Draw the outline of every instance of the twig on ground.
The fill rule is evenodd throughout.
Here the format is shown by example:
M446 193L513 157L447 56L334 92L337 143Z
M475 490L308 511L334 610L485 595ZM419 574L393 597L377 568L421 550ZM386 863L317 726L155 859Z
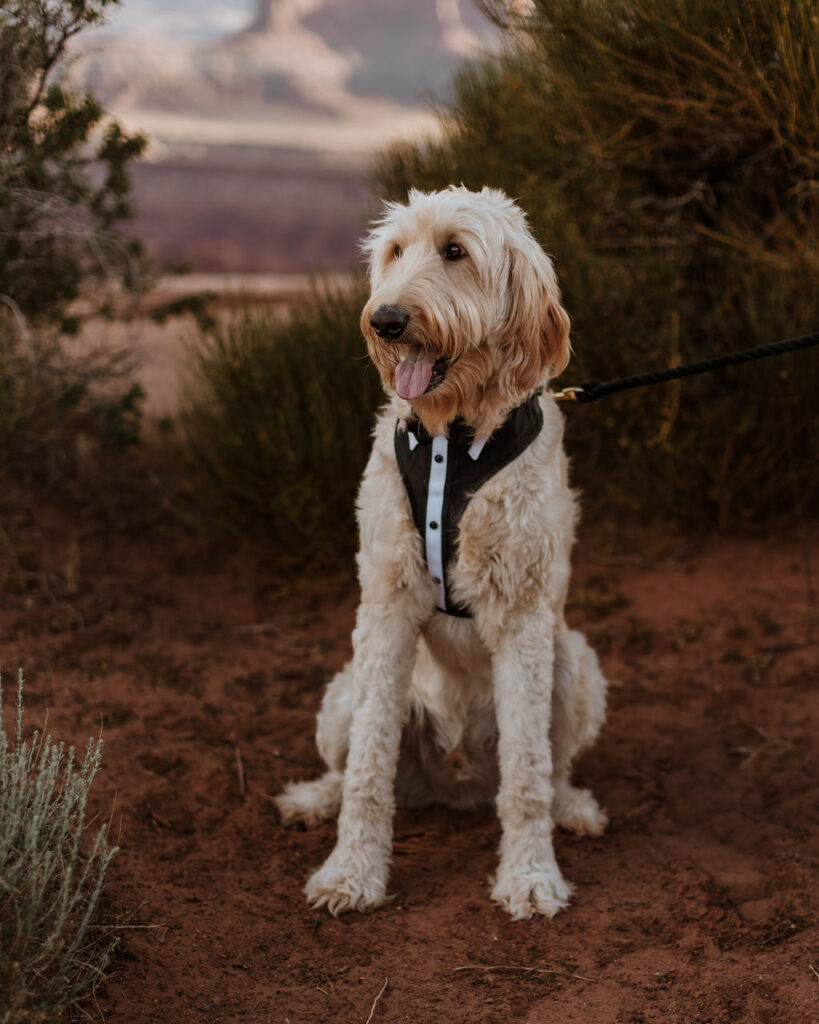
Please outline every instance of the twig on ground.
M125 930L157 930L166 926L162 924L141 925L119 924L113 925L93 925L89 926L89 930L114 930L118 931Z
M245 782L245 778L242 755L238 742L234 746L240 795L244 798L246 789Z
M103 1011L97 999L96 992L98 985L108 979L109 975L103 975L103 977L95 982L92 988L91 995L92 996L95 1008L99 1016L99 1021L105 1024L106 1019Z
M818 972L816 968L812 963L808 965L810 969L819 981L819 970Z
M118 794L118 790L115 790L108 821L108 833L111 834L112 832L113 817L117 802ZM100 726L100 738L102 735L103 724L101 719ZM122 832L122 823L120 820L120 839Z
M793 748L793 743L781 737L770 734L755 724L752 728L762 739L762 743L754 747L747 745L734 748L736 752L743 755L744 759L740 766L741 770L745 768L762 752L771 747L779 751L789 750Z
M596 983L596 979L570 972L552 969L540 968L517 965L492 965L488 966L478 965L466 965L453 968L453 972L474 971L478 971L484 973L494 971L518 971L530 973L545 974L568 977L589 982Z
M385 978L384 984L372 1003L371 1009L365 1024L371 1024L376 1007L377 1004L388 987L388 978Z

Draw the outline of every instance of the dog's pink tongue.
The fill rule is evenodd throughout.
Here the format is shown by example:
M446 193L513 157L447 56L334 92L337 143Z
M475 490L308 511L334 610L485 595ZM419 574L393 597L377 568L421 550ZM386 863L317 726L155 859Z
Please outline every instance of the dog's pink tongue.
M435 354L419 345L412 345L404 359L396 368L395 375L396 391L401 398L408 400L413 400L423 395L430 383L435 361Z

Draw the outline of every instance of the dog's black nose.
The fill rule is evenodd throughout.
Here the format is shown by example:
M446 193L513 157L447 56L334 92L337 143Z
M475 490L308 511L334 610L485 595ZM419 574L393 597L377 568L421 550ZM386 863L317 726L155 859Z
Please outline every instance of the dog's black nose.
M389 341L397 340L403 333L410 319L409 314L395 306L379 306L371 316L370 323L378 336Z

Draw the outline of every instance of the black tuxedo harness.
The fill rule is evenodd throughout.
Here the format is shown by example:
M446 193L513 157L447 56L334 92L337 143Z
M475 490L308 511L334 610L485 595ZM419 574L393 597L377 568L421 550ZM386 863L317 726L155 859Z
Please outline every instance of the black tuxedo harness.
M502 425L489 437L475 437L474 431L461 420L452 421L447 435L430 436L416 418L409 420L403 430L400 420L396 426L394 445L398 466L408 495L414 522L421 536L428 570L438 588L436 606L438 610L457 617L472 617L469 609L452 601L449 590L448 571L456 557L460 520L470 500L480 486L520 455L540 433L544 421L536 393L531 398L512 411Z

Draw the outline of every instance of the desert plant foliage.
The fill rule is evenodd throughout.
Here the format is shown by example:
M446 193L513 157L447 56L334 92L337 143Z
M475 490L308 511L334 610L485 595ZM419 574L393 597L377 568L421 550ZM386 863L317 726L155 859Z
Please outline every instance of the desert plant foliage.
M382 157L374 178L377 192L401 199L409 186L436 188L451 182L502 187L521 202L546 250L555 256L572 322L576 356L564 382L615 377L689 361L814 330L819 326L819 189L819 20L814 0L535 0L530 4L483 3L507 34L504 54L467 66L456 79L454 104L441 112L443 136L426 144L397 146ZM568 437L578 477L590 499L608 509L721 525L819 512L819 471L815 457L819 410L814 398L819 359L814 351L570 410Z
M66 308L90 277L107 278L114 274L134 276L139 273L139 244L120 235L115 226L131 215L128 163L144 149L144 138L126 135L116 123L105 118L101 105L91 95L74 96L60 81L70 43L82 30L101 22L114 0L67 0L43 3L38 0L6 0L0 7L0 294L10 297L26 318L49 324L66 317Z
M106 308L110 298L102 284L114 282L131 287L139 284L143 265L139 243L122 235L118 225L131 215L129 164L143 149L144 139L124 133L91 95L74 96L62 81L70 43L83 30L100 22L115 0L5 0L0 6L0 465L15 459L15 468L43 469L51 479L70 463L70 442L80 431L111 446L125 446L137 436L141 392L131 384L118 380L109 361L99 355L85 358L81 367L66 357L62 340L79 329L75 301L82 295L87 312Z
M355 540L353 507L358 481L367 458L374 411L382 396L377 374L369 363L357 323L366 292L362 286L346 291L319 289L308 303L284 318L266 311L250 311L200 337L192 349L194 371L186 409L180 419L182 442L179 449L185 466L190 498L195 499L196 515L236 533L262 533L275 540L284 559L333 561L350 556Z
M115 943L111 930L97 927L96 915L108 865L117 850L108 844L105 824L89 839L86 825L88 794L101 762L102 740L90 740L82 759L38 731L26 740L23 729L23 679L20 673L17 694L16 725L13 731L0 730L0 1024L30 1024L57 1021L69 1005L81 1009L83 999L100 981Z

